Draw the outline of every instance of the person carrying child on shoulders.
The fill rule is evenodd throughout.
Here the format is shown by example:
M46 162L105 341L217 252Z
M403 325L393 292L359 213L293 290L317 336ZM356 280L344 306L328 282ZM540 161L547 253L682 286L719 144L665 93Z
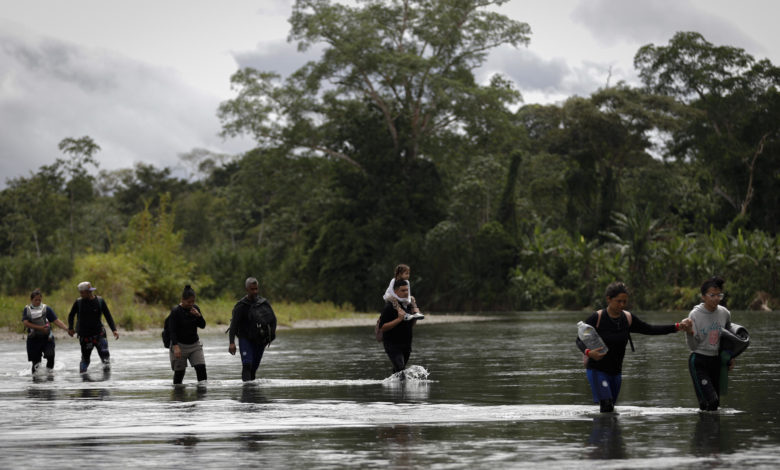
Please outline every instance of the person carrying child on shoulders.
M405 264L400 264L395 268L395 273L389 284L383 297L383 300L390 303L396 311L404 316L404 321L419 320L424 319L424 315L420 312L415 299L411 294L411 286L409 281L411 272L410 267ZM395 292L394 285L397 280L401 280L406 281L408 289L408 295L405 297L398 297ZM410 311L407 312L404 306L408 306Z
M399 313L388 300L381 313L378 326L383 335L383 345L386 353L392 365L394 373L403 371L408 363L412 350L413 327L416 323L416 319L406 321L405 316L410 308L408 304L403 305ZM408 281L401 279L393 281L393 291L397 298L405 298L408 294ZM403 374L400 379L404 379Z

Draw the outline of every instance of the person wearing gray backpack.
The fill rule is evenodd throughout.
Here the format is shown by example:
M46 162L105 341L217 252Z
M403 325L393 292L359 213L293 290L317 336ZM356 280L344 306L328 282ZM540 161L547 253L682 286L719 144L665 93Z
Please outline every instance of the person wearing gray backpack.
M242 378L244 382L255 380L256 372L259 367L265 348L269 346L275 338L277 322L276 317L270 304L265 298L259 296L259 281L253 277L248 277L245 282L246 295L237 302L233 309L229 330L229 347L228 352L234 356L236 352L235 338L238 337L240 354L242 365Z
M32 364L32 373L34 378L41 363L41 356L47 359L46 369L49 373L54 369L55 343L51 325L53 323L67 332L67 327L56 315L51 307L42 303L42 292L38 289L34 289L30 295L31 303L24 308L22 315L22 322L28 331L27 344L28 359Z

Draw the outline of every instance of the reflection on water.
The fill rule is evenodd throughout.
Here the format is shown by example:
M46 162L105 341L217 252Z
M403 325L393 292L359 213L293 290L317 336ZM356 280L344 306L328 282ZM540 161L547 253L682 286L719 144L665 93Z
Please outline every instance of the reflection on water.
M191 402L201 400L206 397L208 389L204 386L197 386L189 388L182 386L173 386L171 392L171 401L180 402Z
M722 436L721 430L720 413L700 412L695 428L692 444L692 450L695 455L704 456L716 455L722 453L727 453L730 448L729 440Z
M105 388L81 388L78 392L78 398L85 399L98 400L102 400L107 399L110 395L109 390Z
M243 403L247 403L262 404L269 403L269 401L264 394L262 388L255 382L248 382L242 384L241 388L241 392L240 401Z
M52 388L29 387L27 390L27 397L32 401L52 401L58 398L56 389Z
M617 415L613 413L608 413L603 416L598 416L593 418L592 429L588 441L589 449L588 458L593 459L623 459L627 457L626 446L621 434L620 423Z
M174 445L186 447L195 447L201 440L195 435L184 435L186 436L177 437L172 440L172 442Z
M581 314L528 313L476 324L419 324L415 333L415 351L408 371L388 377L385 351L371 339L371 327L281 331L273 349L266 350L258 380L247 384L240 381L240 362L226 352L224 334L202 337L209 374L208 385L172 386L169 358L157 339L124 337L112 347L112 370L78 375L79 350L77 342L59 341L54 374L31 376L22 342L0 343L0 469L18 466L16 456L25 451L27 467L81 468L85 447L99 448L103 467L159 466L174 467L185 461L195 467L251 466L321 468L417 468L561 468L734 467L743 466L771 468L780 458L780 367L776 360L780 337L773 333L772 316L740 313L740 323L750 327L753 343L729 378L730 392L718 413L699 413L686 365L688 351L681 336L635 337L636 352L626 353L623 388L616 414L600 415L594 405L573 341ZM642 318L652 323L675 322L680 314L642 313ZM26 454L32 439L45 441L52 452ZM464 353L464 337L472 347Z

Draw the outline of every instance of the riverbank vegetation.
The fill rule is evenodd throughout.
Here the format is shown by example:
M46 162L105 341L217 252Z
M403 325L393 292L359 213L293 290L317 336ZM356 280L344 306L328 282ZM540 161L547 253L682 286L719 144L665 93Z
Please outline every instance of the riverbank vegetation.
M740 48L713 44L695 32L679 32L664 45L647 45L638 51L634 61L643 85L616 84L552 105L522 105L521 91L506 77L495 75L485 84L474 78L490 49L524 46L530 39L530 27L477 4L503 2L410 2L378 2L356 7L299 0L292 11L290 38L304 49L316 44L324 53L286 78L271 71L240 69L230 80L237 94L217 109L225 136L244 134L254 137L258 147L242 155L219 155L200 148L180 156L186 175L143 163L117 171L98 170L102 149L90 136L63 139L60 158L29 176L10 179L0 194L0 292L18 296L38 286L71 302L78 281L90 279L121 313L120 324L135 326L175 302L185 282L193 285L201 299L232 299L214 309L229 311L249 274L261 279L261 294L279 303L316 308L376 311L396 263L411 264L413 293L426 310L500 310L585 309L601 305L605 285L618 278L629 284L635 309L689 309L697 300L697 285L716 274L726 278L727 302L731 308L779 309L780 243L777 237L780 200L780 70L767 60L757 60Z
M115 321L123 330L147 330L162 329L164 320L176 302L169 304L157 303L151 304L140 302L122 302L119 298L106 297L107 303ZM272 303L279 325L291 326L298 322L310 320L329 320L355 318L360 314L349 305L337 306L330 302L293 302L281 301ZM0 327L12 332L23 332L24 328L21 322L22 309L29 303L29 295L0 295ZM229 325L232 311L237 299L224 297L209 299L198 299L197 302L207 321L207 326L224 326L225 330ZM67 318L73 303L79 297L75 289L68 288L54 291L44 298L44 303L51 306L60 319L67 325Z

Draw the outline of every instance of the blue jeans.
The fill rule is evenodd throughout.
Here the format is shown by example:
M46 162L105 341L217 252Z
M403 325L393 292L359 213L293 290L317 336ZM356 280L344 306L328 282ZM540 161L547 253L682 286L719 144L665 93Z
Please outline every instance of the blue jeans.
M105 329L103 329L99 334L92 336L80 336L79 339L82 356L81 355L80 372L82 373L86 372L89 365L93 349L96 349L101 360L107 368L110 363L110 354L109 352Z
M253 372L257 370L262 359L265 347L265 344L261 344L244 338L238 337L239 348L242 364L250 366Z
M599 403L604 400L611 400L612 403L616 403L622 382L622 374L610 374L594 369L587 369L587 377L591 387L594 403Z

